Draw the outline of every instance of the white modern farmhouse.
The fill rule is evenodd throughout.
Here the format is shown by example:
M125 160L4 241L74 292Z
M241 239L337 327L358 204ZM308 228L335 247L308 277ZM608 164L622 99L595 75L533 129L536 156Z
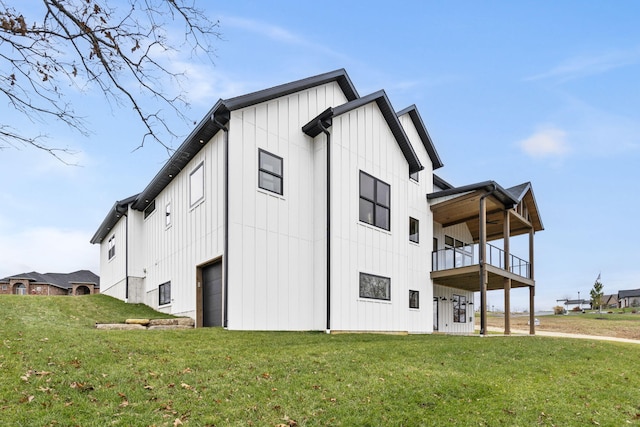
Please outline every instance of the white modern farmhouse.
M230 99L219 100L142 192L115 203L90 241L101 246L101 292L130 302L146 304L164 312L194 317L197 326L220 326L235 330L297 330L473 333L475 309L481 311L481 333L485 333L486 291L504 288L506 309L508 313L511 287L527 287L530 291L530 313L534 313L533 234L543 229L530 183L506 189L491 181L455 188L432 173L443 165L415 105L396 113L384 90L360 97L345 70L338 70ZM530 236L526 260L510 253L509 237L524 234ZM510 332L507 315L504 330Z

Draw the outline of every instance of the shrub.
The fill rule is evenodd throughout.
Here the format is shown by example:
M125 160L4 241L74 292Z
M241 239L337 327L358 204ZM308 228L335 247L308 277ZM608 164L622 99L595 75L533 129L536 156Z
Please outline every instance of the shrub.
M564 307L558 305L553 308L555 316L556 315L560 315L565 314L565 310L566 311Z

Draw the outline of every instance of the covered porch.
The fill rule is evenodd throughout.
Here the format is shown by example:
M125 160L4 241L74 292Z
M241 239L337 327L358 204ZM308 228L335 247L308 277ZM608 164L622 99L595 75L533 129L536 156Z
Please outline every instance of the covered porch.
M465 245L460 251L456 246L461 242L433 252L431 278L436 285L466 290L480 293L480 335L486 335L487 291L503 290L505 315L504 334L510 334L511 288L529 288L530 334L535 334L534 312L535 314L534 238L535 232L543 229L530 182L506 190L493 181L488 181L468 186L446 189L428 195L435 222L441 224L444 228L460 224L465 224L473 239L473 245ZM528 253L526 258L512 254L510 237L528 235ZM502 248L488 242L501 240Z

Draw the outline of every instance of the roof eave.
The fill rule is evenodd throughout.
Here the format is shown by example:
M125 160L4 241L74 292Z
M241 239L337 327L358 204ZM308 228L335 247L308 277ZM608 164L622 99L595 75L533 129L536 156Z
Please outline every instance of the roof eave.
M432 163L433 171L444 166L439 156L431 138L415 104L402 110L397 113L398 117L408 113L415 126Z

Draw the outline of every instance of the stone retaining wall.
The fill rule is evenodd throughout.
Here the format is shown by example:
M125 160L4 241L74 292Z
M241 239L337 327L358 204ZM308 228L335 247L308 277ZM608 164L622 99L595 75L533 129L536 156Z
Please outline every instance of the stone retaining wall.
M111 324L104 324L96 323L96 329L113 330L155 330L182 329L189 329L194 328L195 323L193 319L187 317L183 318L157 319L127 319L125 323Z

